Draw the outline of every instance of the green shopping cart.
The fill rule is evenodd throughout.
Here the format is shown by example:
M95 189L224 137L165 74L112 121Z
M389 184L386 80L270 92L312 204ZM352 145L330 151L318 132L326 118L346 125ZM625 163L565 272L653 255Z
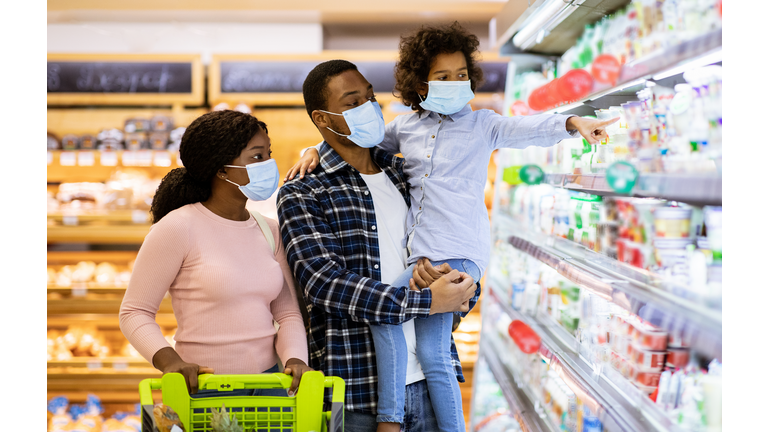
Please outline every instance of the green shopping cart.
M154 424L152 414L154 404L151 390L162 390L162 403L172 408L179 416L187 432L211 432L210 422L212 417L211 408L221 409L223 403L231 418L236 418L245 431L270 432L344 432L344 403L345 383L341 378L324 376L320 371L303 373L296 397L266 396L220 396L204 398L190 398L183 375L176 373L165 374L161 379L145 379L139 383L140 400L142 407L142 432L149 432ZM289 388L293 377L280 373L272 374L232 375L203 374L198 377L199 389L214 389L224 393L238 389L262 389ZM331 411L323 412L323 403L325 388L332 388L332 400Z

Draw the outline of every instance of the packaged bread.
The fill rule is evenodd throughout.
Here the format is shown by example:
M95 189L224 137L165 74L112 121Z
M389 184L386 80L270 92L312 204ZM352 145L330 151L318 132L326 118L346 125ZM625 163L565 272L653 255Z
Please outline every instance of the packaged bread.
M179 428L183 432L185 432L184 426L176 412L171 407L160 404L155 404L153 411L153 415L158 432L175 432L175 427Z
M106 262L101 262L96 268L94 274L94 278L96 283L101 286L109 286L114 285L117 275L117 271L114 265L110 263Z

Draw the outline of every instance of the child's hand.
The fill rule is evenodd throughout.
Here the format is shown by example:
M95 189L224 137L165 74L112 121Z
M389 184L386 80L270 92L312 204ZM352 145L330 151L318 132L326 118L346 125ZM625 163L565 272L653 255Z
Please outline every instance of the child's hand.
M430 260L423 258L418 260L413 272L413 278L419 287L425 288L432 284L435 281L445 274L449 273L452 269L446 262L436 267L432 266Z
M290 168L284 180L285 181L293 179L297 173L300 174L300 179L303 179L305 173L311 173L314 168L316 167L319 162L319 152L314 148L309 148L294 166Z
M566 130L576 130L587 140L589 144L597 144L601 141L609 139L605 127L619 120L619 117L608 120L599 120L575 116L566 119Z

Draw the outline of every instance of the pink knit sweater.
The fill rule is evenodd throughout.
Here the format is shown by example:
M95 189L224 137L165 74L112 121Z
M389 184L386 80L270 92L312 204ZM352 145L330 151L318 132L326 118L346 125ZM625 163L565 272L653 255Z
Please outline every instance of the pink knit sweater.
M308 362L308 352L305 331L294 288L293 279L286 258L277 222L267 219L275 240L276 250L274 255L256 220L234 221L217 216L200 203L194 203L170 212L151 228L138 254L131 279L120 309L120 328L129 341L150 363L156 351L168 346L154 317L165 294L170 291L174 313L178 323L175 349L184 361L214 368L216 374L247 374L260 373L275 365L279 357L283 363L293 357ZM273 319L279 323L279 331L273 324Z

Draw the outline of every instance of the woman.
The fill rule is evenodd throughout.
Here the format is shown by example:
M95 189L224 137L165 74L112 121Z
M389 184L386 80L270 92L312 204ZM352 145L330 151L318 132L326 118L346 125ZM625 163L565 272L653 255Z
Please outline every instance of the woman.
M295 395L302 373L311 369L307 367L308 353L304 325L276 221L266 220L270 233L262 232L259 222L246 209L247 199L262 200L270 197L277 187L279 175L275 161L271 159L270 142L265 124L250 115L234 111L217 111L205 114L192 122L184 134L180 146L180 156L184 166L168 173L159 186L151 207L153 225L139 251L130 283L120 309L120 327L129 342L155 367L164 373L178 372L184 375L191 394L197 393L197 375L202 373L251 374L278 372L278 359L285 365L284 373L294 376L288 395ZM175 349L165 340L155 319L160 302L169 291L178 325ZM272 320L279 324L277 331Z

